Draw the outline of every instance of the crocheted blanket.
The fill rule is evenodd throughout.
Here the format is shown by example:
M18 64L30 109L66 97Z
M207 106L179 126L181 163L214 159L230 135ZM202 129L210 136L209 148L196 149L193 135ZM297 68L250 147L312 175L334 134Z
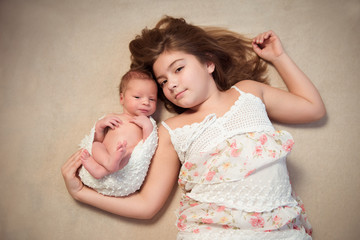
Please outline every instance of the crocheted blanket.
M116 172L106 176L100 179L96 179L90 175L90 173L82 166L79 172L79 176L82 182L87 186L92 188L103 195L114 196L126 196L140 189L146 176L153 155L157 147L158 141L157 125L154 119L150 117L151 122L153 125L153 131L144 142L142 139L136 146L133 151L130 159L127 165L122 169ZM91 153L91 150L95 132L95 125L88 135L83 138L79 146L87 150Z

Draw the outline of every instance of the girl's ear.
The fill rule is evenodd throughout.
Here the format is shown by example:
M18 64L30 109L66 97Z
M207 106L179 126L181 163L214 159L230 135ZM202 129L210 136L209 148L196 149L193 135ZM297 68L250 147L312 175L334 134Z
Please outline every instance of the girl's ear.
M209 61L207 63L206 61L206 66L210 75L211 74L214 72L215 68L215 64L213 62Z

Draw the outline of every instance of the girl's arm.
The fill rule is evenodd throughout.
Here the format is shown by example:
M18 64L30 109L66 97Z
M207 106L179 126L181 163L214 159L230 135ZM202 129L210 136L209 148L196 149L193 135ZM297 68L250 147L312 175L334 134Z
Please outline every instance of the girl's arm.
M285 91L265 85L261 84L262 97L267 109L270 118L285 123L303 123L315 121L320 119L324 116L326 112L324 104L319 93L308 77L304 74L286 53L283 49L279 38L274 32L268 31L257 36L253 41L253 49L259 56L273 64L285 83L289 91Z
M140 191L133 194L127 197L120 198L104 196L89 188L83 185L76 173L81 164L79 157L81 150L77 152L69 158L62 168L62 172L67 189L71 196L75 199L84 203L121 216L140 219L151 219L163 206L171 192L176 181L178 175L180 164L176 153L170 141L169 134L163 126L159 126L159 144L153 159L146 179Z

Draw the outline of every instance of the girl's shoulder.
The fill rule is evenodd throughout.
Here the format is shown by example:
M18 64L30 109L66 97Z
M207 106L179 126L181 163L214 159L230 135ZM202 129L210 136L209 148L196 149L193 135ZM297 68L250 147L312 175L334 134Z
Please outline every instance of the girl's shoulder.
M235 88L236 87L240 90L246 93L250 93L255 96L259 98L263 101L263 92L264 86L266 86L267 85L253 80L242 80L235 84Z

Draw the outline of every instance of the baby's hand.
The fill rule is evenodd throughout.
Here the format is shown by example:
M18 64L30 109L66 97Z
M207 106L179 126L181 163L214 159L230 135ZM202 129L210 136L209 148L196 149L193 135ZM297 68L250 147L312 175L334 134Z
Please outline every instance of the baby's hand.
M284 51L280 40L278 36L272 31L268 31L258 35L258 36L253 39L252 44L253 48L257 55L267 61L273 62L284 53Z
M119 126L122 122L120 118L118 116L114 115L108 115L103 118L99 120L98 121L95 126L96 131L99 132L105 132L105 129L108 127L112 129L114 129Z
M143 115L139 115L141 116L136 116L132 118L133 119L129 121L133 123L134 123L140 127L142 128L150 126L152 127L151 121L150 120L147 116Z
M153 129L153 126L150 120L147 116L141 115L140 116L136 116L129 122L131 122L137 125L141 128L142 128L143 132L143 139L145 140L151 133Z

